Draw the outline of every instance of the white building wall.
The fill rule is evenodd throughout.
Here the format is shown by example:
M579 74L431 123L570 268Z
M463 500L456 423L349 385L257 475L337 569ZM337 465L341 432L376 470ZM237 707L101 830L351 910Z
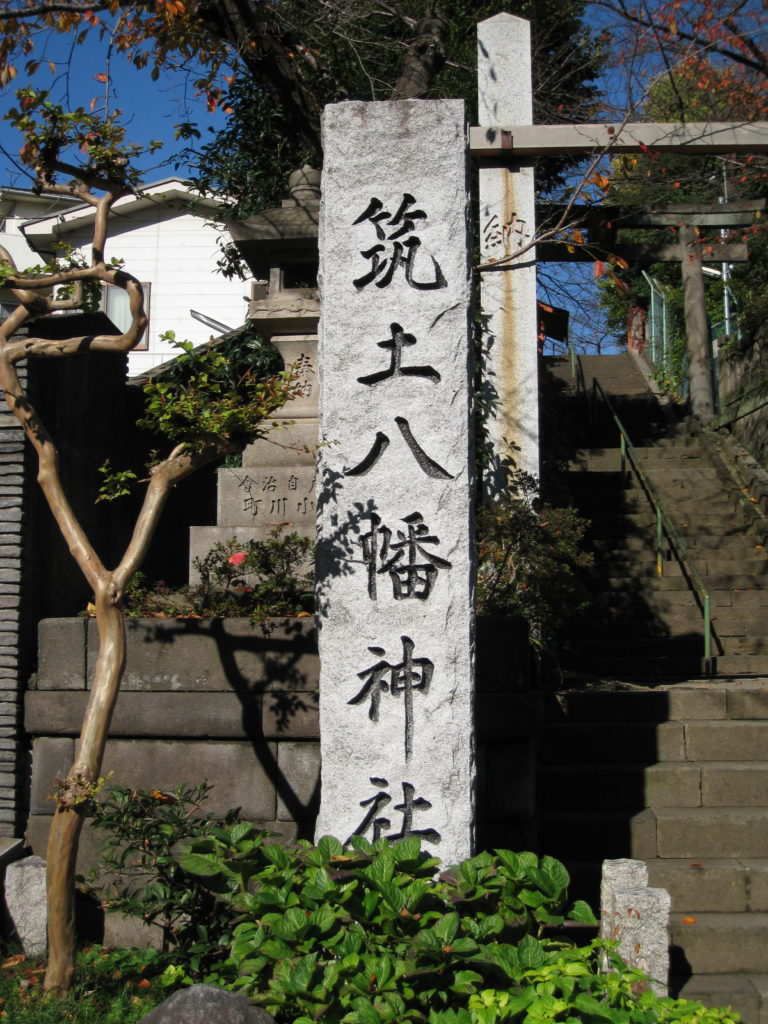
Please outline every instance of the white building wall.
M216 227L177 204L164 204L130 213L121 226L119 212L112 215L106 255L108 260L114 256L122 259L126 270L142 281L150 283L148 350L132 352L129 357L129 374L133 375L144 372L178 354L168 342L159 342L159 335L173 329L178 340L188 340L198 345L208 340L213 331L189 315L192 309L232 328L239 327L245 321L250 287L248 281L230 280L215 271L220 254L219 237L225 234L223 227ZM91 228L72 229L65 237L87 255L91 239Z

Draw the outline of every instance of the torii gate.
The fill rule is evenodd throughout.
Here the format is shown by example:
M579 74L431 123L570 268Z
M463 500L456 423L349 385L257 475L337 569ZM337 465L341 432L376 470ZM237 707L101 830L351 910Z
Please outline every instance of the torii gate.
M603 150L612 152L679 151L696 154L768 152L768 123L656 123L533 125L530 30L528 21L503 13L478 24L478 63L479 125L470 129L470 151L479 163L481 282L481 313L484 335L484 400L489 463L485 483L486 496L493 499L503 485L511 465L538 476L538 390L536 296L535 197L532 158L544 154L577 155ZM703 304L702 256L693 225L678 221L680 252L684 274L692 392L694 413L706 421L714 414L705 321L700 311ZM730 257L717 250L716 261ZM659 215L674 213L673 207Z

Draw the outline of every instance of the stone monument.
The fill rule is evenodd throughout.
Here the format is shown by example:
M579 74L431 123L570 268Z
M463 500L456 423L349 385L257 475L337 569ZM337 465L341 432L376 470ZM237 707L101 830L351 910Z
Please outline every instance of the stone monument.
M306 537L315 537L315 448L317 440L317 400L315 376L319 303L317 288L317 238L320 201L320 173L306 166L289 177L290 196L279 208L265 210L241 222L231 222L228 226L241 255L255 277L248 316L262 336L277 347L287 366L306 356L303 374L305 397L293 400L271 418L278 426L243 452L242 467L218 469L217 525L191 527L190 560L206 554L213 544L230 538L263 540L278 526Z
M320 231L320 286L322 302L319 342L320 436L317 545L322 791L317 835L395 839L416 836L445 863L454 863L472 853L474 767L472 565L473 450L470 411L470 287L466 127L463 102L410 100L378 103L347 102L327 107L323 117L324 161Z

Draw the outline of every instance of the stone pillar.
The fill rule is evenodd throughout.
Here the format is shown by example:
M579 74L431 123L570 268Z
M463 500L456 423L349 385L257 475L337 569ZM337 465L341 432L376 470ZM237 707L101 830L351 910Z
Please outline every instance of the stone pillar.
M466 133L462 102L410 100L378 103L349 102L326 107L323 120L325 158L320 229L320 267L319 402L322 448L319 456L317 557L321 671L320 684L322 791L317 836L417 837L445 863L456 863L472 851L474 776L472 570L471 526L473 455L470 410L470 286Z
M218 473L217 526L192 527L190 539L190 578L195 581L194 558L204 556L216 542L235 537L240 541L267 539L276 527L310 538L315 537L315 447L317 438L316 333L320 307L316 286L317 230L320 203L319 172L307 167L294 171L289 178L290 197L276 208L263 211L242 222L231 222L228 226L240 254L255 277L248 315L255 329L278 349L287 367L304 357L304 397L292 400L272 417L274 425L265 438L246 447L240 468L221 468Z
M669 920L671 904L669 893L663 889L645 887L618 889L614 892L611 918L613 923L611 937L619 941L618 953L630 967L637 968L649 976L651 989L659 996L668 996L669 954Z
M679 229L682 278L684 293L684 310L689 362L690 400L692 413L706 424L715 414L711 345L706 310L701 248L695 227L683 224Z
M667 890L648 887L648 867L644 861L629 859L616 859L603 861L600 894L600 938L618 942L618 953L629 966L640 969L650 977L652 990L659 995L668 995L669 951L669 919L671 903ZM606 956L601 967L605 973L611 966Z
M507 481L510 469L517 468L539 476L539 450L538 369L535 247L514 259L514 254L532 241L535 231L534 180L532 163L484 160L479 163L480 224L480 264L498 263L498 268L481 272L482 347L484 362L482 393L488 462L484 484L486 499L494 499ZM532 124L532 96L529 22L503 12L478 24L478 123L482 128Z

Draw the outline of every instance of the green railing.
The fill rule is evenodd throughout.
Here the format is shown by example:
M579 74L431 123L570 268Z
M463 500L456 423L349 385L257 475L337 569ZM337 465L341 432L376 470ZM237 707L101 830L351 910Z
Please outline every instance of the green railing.
M656 571L658 576L663 576L665 535L678 560L684 568L689 582L697 595L704 622L704 671L707 678L714 675L715 663L712 653L712 643L711 604L710 595L684 544L674 523L665 509L650 479L643 469L634 447L610 400L598 380L594 377L592 387L593 395L600 394L620 434L621 480L626 479L628 461L636 474L655 512L656 522Z

